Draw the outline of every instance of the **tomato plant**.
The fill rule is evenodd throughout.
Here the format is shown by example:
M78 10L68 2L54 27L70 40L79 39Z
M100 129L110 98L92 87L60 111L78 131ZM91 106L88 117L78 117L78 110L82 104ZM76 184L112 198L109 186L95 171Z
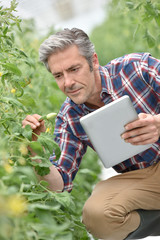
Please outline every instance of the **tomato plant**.
M83 161L74 183L74 190L69 194L68 192L56 193L48 190L46 181L38 182L34 172L33 167L42 175L47 174L51 164L48 159L54 149L58 158L60 154L59 146L53 141L54 121L48 118L46 122L46 132L39 136L37 143L32 141L32 132L29 126L22 128L21 122L27 114L32 114L37 113L43 115L53 112L57 112L65 97L58 89L55 81L51 75L41 64L38 59L38 49L43 37L36 38L38 35L32 20L24 21L13 15L16 10L17 4L15 0L13 0L9 8L0 7L0 101L0 201L0 223L1 227L0 236L1 240L46 240L51 239L58 240L62 239L69 240L90 239L81 220L82 208L85 201L91 192L93 184L97 182L100 171L100 167L97 163L97 156L93 151L89 151ZM28 149L28 145L32 146L38 157L42 160L40 164L34 163L31 159ZM42 147L45 147L45 154Z

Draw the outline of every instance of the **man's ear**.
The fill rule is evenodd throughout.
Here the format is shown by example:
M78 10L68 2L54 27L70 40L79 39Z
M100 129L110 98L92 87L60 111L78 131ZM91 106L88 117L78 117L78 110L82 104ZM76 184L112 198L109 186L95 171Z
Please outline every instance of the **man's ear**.
M99 69L99 62L98 57L96 53L94 53L93 56L93 68L95 69Z

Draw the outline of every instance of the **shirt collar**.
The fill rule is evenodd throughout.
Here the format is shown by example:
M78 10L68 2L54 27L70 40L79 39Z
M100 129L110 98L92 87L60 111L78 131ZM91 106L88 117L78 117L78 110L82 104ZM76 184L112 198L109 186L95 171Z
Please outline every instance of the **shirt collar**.
M103 96L103 93L112 94L112 92L109 86L109 82L111 81L109 74L109 73L106 67L100 66L99 65L99 70L101 78L102 88L101 95L99 96Z

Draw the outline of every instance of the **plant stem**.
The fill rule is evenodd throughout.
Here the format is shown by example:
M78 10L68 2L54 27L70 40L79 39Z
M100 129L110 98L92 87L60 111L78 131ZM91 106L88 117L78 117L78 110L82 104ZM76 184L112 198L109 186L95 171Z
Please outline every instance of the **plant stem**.
M8 130L8 126L7 128L3 122L2 124L3 126L9 135L11 135L10 131Z

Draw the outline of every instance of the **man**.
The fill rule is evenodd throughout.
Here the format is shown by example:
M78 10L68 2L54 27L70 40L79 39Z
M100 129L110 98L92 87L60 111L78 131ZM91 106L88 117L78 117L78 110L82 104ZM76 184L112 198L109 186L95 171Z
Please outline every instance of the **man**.
M87 146L93 147L91 143L79 122L80 118L92 111L103 106L124 95L129 95L139 116L139 119L125 126L126 131L121 137L129 144L139 145L148 144L153 144L151 148L142 153L113 167L117 172L122 173L105 181L98 183L86 203L83 210L83 221L88 231L98 238L112 240L120 240L125 239L128 235L139 227L140 223L140 216L135 209L160 209L160 182L159 178L160 172L159 156L160 138L160 116L159 112L160 104L160 61L152 57L147 53L131 54L115 59L103 67L99 65L98 58L93 45L90 41L86 33L79 29L74 28L70 30L66 29L51 36L41 44L39 52L40 54L40 60L44 63L55 79L60 89L67 97L61 108L56 120L55 133L55 138L61 149L61 155L58 161L54 162L54 153L50 160L54 163L49 174L42 179L48 181L50 188L55 191L60 190L72 191L72 182L78 170L82 158L86 151ZM45 130L44 122L39 122L40 115L35 114L26 117L23 123L23 127L28 124L32 126L33 132L39 134Z

